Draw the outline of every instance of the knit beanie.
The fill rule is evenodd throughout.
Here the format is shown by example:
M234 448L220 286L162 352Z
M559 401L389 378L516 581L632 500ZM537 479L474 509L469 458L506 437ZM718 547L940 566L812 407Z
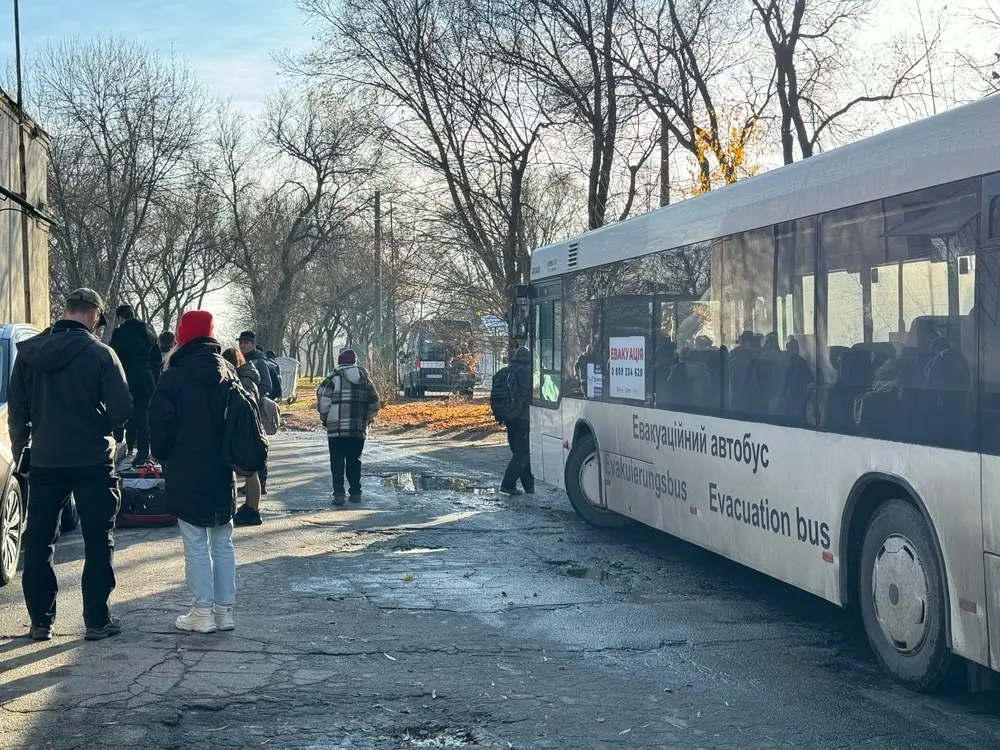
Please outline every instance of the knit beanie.
M337 362L338 366L344 366L355 365L357 362L356 352L350 348L346 348L339 354Z
M183 346L192 341L199 338L215 338L214 319L212 313L206 310L194 310L183 314L178 325L176 337L177 346Z

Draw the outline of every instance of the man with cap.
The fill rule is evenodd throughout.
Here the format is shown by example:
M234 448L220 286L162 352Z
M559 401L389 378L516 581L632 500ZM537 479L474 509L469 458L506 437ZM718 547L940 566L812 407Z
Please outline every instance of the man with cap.
M61 514L73 494L79 514L85 546L82 589L87 640L99 640L120 633L122 624L110 611L109 598L116 584L113 568L114 522L121 501L114 474L115 441L112 433L124 427L132 412L132 400L123 368L115 352L93 334L106 323L103 300L94 290L83 288L69 293L62 319L40 335L19 343L9 389L8 424L14 456L21 458L18 469L28 478L30 503L24 545L23 591L31 622L30 638L49 641L56 614L57 581L52 565Z
M264 352L257 348L255 331L245 331L240 334L238 341L239 348L246 361L253 364L261 377L260 394L273 399L275 390L271 371Z
M241 333L238 340L239 349L247 362L252 364L260 376L259 392L262 397L274 398L275 389L271 370L263 351L257 348L255 332L247 330ZM266 486L268 474L266 463L265 468L257 473L261 484L261 495L268 495Z

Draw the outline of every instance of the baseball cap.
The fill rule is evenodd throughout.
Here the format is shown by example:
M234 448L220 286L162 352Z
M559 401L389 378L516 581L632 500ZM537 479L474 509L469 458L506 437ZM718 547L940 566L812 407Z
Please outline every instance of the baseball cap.
M238 341L256 342L256 335L254 331L244 331L238 336Z
M67 295L66 300L67 304L71 302L84 302L94 307L99 311L100 315L97 325L98 328L107 326L107 321L104 313L105 305L104 301L100 295L92 289L88 288L78 288Z

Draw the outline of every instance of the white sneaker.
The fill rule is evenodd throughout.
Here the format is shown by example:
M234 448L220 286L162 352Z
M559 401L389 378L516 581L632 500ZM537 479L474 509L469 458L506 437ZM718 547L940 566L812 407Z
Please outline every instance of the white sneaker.
M213 614L218 631L231 631L235 629L235 625L233 615L233 606L213 605Z
M179 616L175 622L175 626L182 631L204 633L215 633L218 629L212 609L207 607L192 607L188 614Z

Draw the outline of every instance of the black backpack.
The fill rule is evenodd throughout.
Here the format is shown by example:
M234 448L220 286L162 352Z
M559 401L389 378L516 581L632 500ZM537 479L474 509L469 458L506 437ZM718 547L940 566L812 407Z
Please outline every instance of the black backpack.
M225 409L223 415L222 448L223 458L238 474L248 476L265 468L268 450L267 440L257 407L252 398L236 380L229 380L223 385L227 391Z
M515 412L517 391L516 374L509 365L500 369L493 377L491 382L490 403L491 412L497 422L503 424L513 419L517 416Z

